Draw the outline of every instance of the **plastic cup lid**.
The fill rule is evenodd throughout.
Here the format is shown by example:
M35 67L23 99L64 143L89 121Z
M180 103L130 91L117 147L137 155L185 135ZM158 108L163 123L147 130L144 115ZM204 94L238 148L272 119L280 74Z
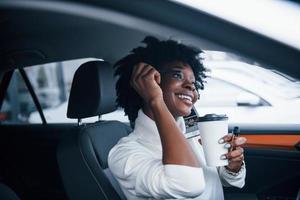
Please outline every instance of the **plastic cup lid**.
M227 115L223 114L225 115L211 114L207 114L202 117L198 117L197 122L212 121L217 121L228 120L228 119Z

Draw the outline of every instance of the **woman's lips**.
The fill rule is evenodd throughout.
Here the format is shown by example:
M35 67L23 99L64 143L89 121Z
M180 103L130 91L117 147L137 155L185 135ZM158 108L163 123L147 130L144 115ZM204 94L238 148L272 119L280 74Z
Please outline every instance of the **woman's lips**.
M192 104L193 102L193 96L187 94L180 93L176 94L176 95L179 99L184 101L185 102L189 104Z

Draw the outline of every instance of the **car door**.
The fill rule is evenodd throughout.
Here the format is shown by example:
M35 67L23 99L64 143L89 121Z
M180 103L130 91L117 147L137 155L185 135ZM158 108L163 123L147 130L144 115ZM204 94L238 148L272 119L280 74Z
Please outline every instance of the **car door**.
M299 199L300 195L300 137L300 125L281 125L271 124L257 125L253 125L240 125L240 135L247 138L247 143L245 147L245 161L247 170L247 174L245 187L241 189L231 188L225 188L225 193L226 199ZM236 125L231 124L231 128Z
M299 193L300 189L300 124L296 121L300 119L294 116L295 112L288 109L284 109L284 105L280 105L280 109L274 107L259 96L256 96L262 103L255 105L246 104L242 105L237 104L238 98L240 94L250 93L239 86L211 77L207 82L207 88L200 92L200 98L199 103L195 106L199 115L209 114L207 113L226 114L229 118L229 132L233 131L233 127L239 127L240 132L240 136L248 138L245 147L245 161L247 170L246 183L243 189L231 188L224 188L226 199L295 199ZM248 100L244 98L244 103ZM295 105L295 109L300 108Z
M65 85L58 84L58 79L57 75L61 75L57 68L62 67L52 63L49 65L40 65L29 67L25 69L13 69L6 72L0 82L0 103L5 102L0 110L1 115L0 122L0 182L5 184L12 188L17 195L22 199L67 199L60 177L56 157L56 149L61 137L70 132L76 123L65 124L62 120L60 124L47 121L43 114L43 109L56 106L63 101L66 97L62 90ZM40 115L38 122L33 122L28 119L32 112L36 112Z
M239 105L239 95L249 93L248 91L236 85L230 84L221 80L211 78L207 82L207 91L203 92L203 99L200 98L198 107L196 107L199 114L202 115L209 113L225 114L229 116L229 120L230 132L234 126L240 127L240 135L247 138L247 143L245 147L245 159L247 171L246 185L243 189L225 188L226 199L295 199L300 189L300 153L299 149L300 139L300 125L291 125L297 118L292 117L290 122L286 118L289 114L289 110L278 109L269 104L264 99L264 103L253 105L247 104ZM256 96L261 101L263 101L261 97ZM243 102L248 102L245 97ZM201 100L205 101L201 104Z

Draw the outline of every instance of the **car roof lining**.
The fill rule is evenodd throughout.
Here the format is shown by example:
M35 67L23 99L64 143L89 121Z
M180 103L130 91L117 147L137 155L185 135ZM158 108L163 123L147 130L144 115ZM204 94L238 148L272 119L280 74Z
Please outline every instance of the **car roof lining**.
M100 8L96 11L101 12L105 12L105 16L110 14L109 18L101 19L102 15L83 15L79 13L87 13L82 11L67 13L62 12L67 9L54 12L53 10L36 10L36 8L7 8L1 12L0 19L0 23L2 27L4 26L6 31L0 33L2 46L0 50L1 61L1 65L13 68L73 59L90 57L101 58L113 63L130 52L131 49L139 45L145 36L150 34L160 38L167 39L159 36L168 31L173 39L182 39L189 38L188 41L182 41L188 43L195 44L191 36L188 37L183 33L143 20L137 19ZM199 46L204 46L207 48L213 46L215 50L215 45L197 39L196 44L200 42ZM119 21L108 19L114 19L116 15L120 16ZM133 26L140 27L134 30ZM153 34L156 32L160 32L160 34ZM15 31L17 26L17 32Z
M153 35L162 39L171 38L182 40L183 43L192 44L206 50L223 50L236 52L253 57L268 64L280 65L285 68L280 70L290 75L300 77L300 72L296 68L300 60L299 51L280 43L267 38L261 35L250 32L242 28L200 12L189 8L183 8L173 2L163 1L156 1L150 4L146 1L134 1L135 6L128 6L129 1L84 1L77 3L66 1L29 1L3 0L0 4L0 25L4 31L0 31L0 70L6 70L14 68L73 59L90 57L101 58L112 63L124 56L133 48L139 45L141 40L147 35ZM156 10L161 11L168 9L169 12L155 12ZM180 16L175 14L180 10ZM181 32L176 30L185 30ZM283 56L274 56L279 54Z

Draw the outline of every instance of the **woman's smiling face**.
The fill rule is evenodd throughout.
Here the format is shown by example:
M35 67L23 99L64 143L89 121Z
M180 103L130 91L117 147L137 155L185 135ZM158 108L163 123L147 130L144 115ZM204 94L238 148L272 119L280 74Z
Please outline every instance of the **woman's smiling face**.
M185 116L190 115L193 104L197 101L198 97L198 93L196 89L196 83L194 74L192 68L187 64L178 61L174 61L163 65L160 71L161 77L161 86L163 93L163 97L166 104L168 108L172 115L176 118L180 116Z

